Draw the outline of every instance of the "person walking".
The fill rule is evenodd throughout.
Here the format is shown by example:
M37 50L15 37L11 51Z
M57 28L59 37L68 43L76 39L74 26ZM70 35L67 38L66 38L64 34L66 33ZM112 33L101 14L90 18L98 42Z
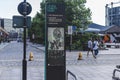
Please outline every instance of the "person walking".
M93 43L93 49L95 57L96 58L99 52L99 44L97 39L97 37Z
M89 39L88 42L88 47L87 58L89 56L89 52L92 52L93 57L96 58L94 54L93 53L93 44L92 39Z

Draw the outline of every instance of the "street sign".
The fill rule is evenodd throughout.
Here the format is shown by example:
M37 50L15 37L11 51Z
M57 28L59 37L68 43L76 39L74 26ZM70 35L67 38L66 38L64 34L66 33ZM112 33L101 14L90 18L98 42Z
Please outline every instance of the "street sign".
M29 15L31 13L32 9L31 5L27 2L21 2L18 6L18 11L20 14L26 16L24 15Z
M73 32L72 27L73 26L68 26L68 34L71 34L71 36Z
M76 26L72 26L72 30L75 31L76 31L77 27Z
M24 24L24 17L22 16L13 16L13 28L23 28ZM31 18L32 17L28 16L26 18L26 24L27 28L31 27Z
M63 11L64 7L62 3L61 4L59 3L60 4L52 3L47 3L46 10L47 24L47 26L48 24L50 28L51 27L55 26L60 27L65 25L65 19L64 14L65 16L65 11Z

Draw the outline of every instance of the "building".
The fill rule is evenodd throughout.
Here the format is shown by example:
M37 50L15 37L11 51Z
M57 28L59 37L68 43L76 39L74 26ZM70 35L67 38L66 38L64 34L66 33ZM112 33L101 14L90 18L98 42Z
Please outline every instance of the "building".
M84 31L86 32L99 33L105 28L107 27L105 26L94 23L90 23L92 24L88 25L88 28Z
M85 31L86 32L94 33L99 35L103 38L107 36L109 39L105 40L107 42L120 42L120 26L113 25L111 26L103 26L95 23L91 23Z
M12 26L12 19L3 19L4 23L3 27L5 27L3 28L9 32L12 30L14 30L14 28Z
M12 26L12 19L2 18L0 20L0 26L6 30L8 32L12 32L10 31L15 30Z
M20 28L18 29L13 28L13 24L12 26L13 22L13 20L11 19L4 18L0 18L0 27L2 28L0 28L2 31L3 34L6 30L6 33L9 33L8 37L12 39L12 40L17 38L19 33L21 30ZM3 30L4 30L4 31L3 32Z
M105 11L106 15L105 16L105 22L106 26L112 26L113 25L120 26L120 5L119 7L120 3L120 2L111 2L110 4L106 4Z

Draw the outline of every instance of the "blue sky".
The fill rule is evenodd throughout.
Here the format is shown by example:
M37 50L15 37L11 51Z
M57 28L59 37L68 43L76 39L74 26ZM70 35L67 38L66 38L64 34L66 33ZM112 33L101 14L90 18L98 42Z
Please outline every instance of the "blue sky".
M116 2L120 1L120 0L87 0L86 8L87 7L89 7L91 9L92 13L92 20L93 22L101 25L105 25L105 5L111 3L112 2ZM0 11L1 9L0 14L0 18L8 18L12 19L12 16L15 15L20 15L17 10L17 6L18 6L20 2L25 1L23 0L1 0L0 3ZM36 12L40 10L40 2L43 0L25 0L30 3L32 7L32 11L30 15L31 17L35 16Z

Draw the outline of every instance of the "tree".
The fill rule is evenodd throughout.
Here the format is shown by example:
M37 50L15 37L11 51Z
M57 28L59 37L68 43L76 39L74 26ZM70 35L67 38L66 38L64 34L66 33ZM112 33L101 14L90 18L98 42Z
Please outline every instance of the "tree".
M91 22L91 13L90 9L85 7L86 0L67 0L66 3L66 18L67 26L70 25L78 26L77 27L79 31L79 28L83 28L84 31Z
M90 9L85 7L86 0L47 0L47 2L62 2L64 3L66 7L65 12L66 22L66 26L71 25L77 26L78 31L79 29L80 28L86 29L88 24L92 23L91 22L90 19L91 21L91 14ZM32 22L32 26L30 30L28 31L32 34L33 32L35 35L36 36L44 41L45 33L45 1L42 1L40 4L41 10L39 13L38 11L36 15L33 19ZM65 31L67 31L67 27L65 27Z
M44 31L45 31L44 28L44 24L45 20L44 22L45 18L44 20L44 15L43 15L38 12L37 13L35 16L32 20L32 25L30 29L29 30L29 34L31 41L32 39L32 34L36 35L35 36L35 42L42 43L43 43L44 39L44 34L45 36Z

